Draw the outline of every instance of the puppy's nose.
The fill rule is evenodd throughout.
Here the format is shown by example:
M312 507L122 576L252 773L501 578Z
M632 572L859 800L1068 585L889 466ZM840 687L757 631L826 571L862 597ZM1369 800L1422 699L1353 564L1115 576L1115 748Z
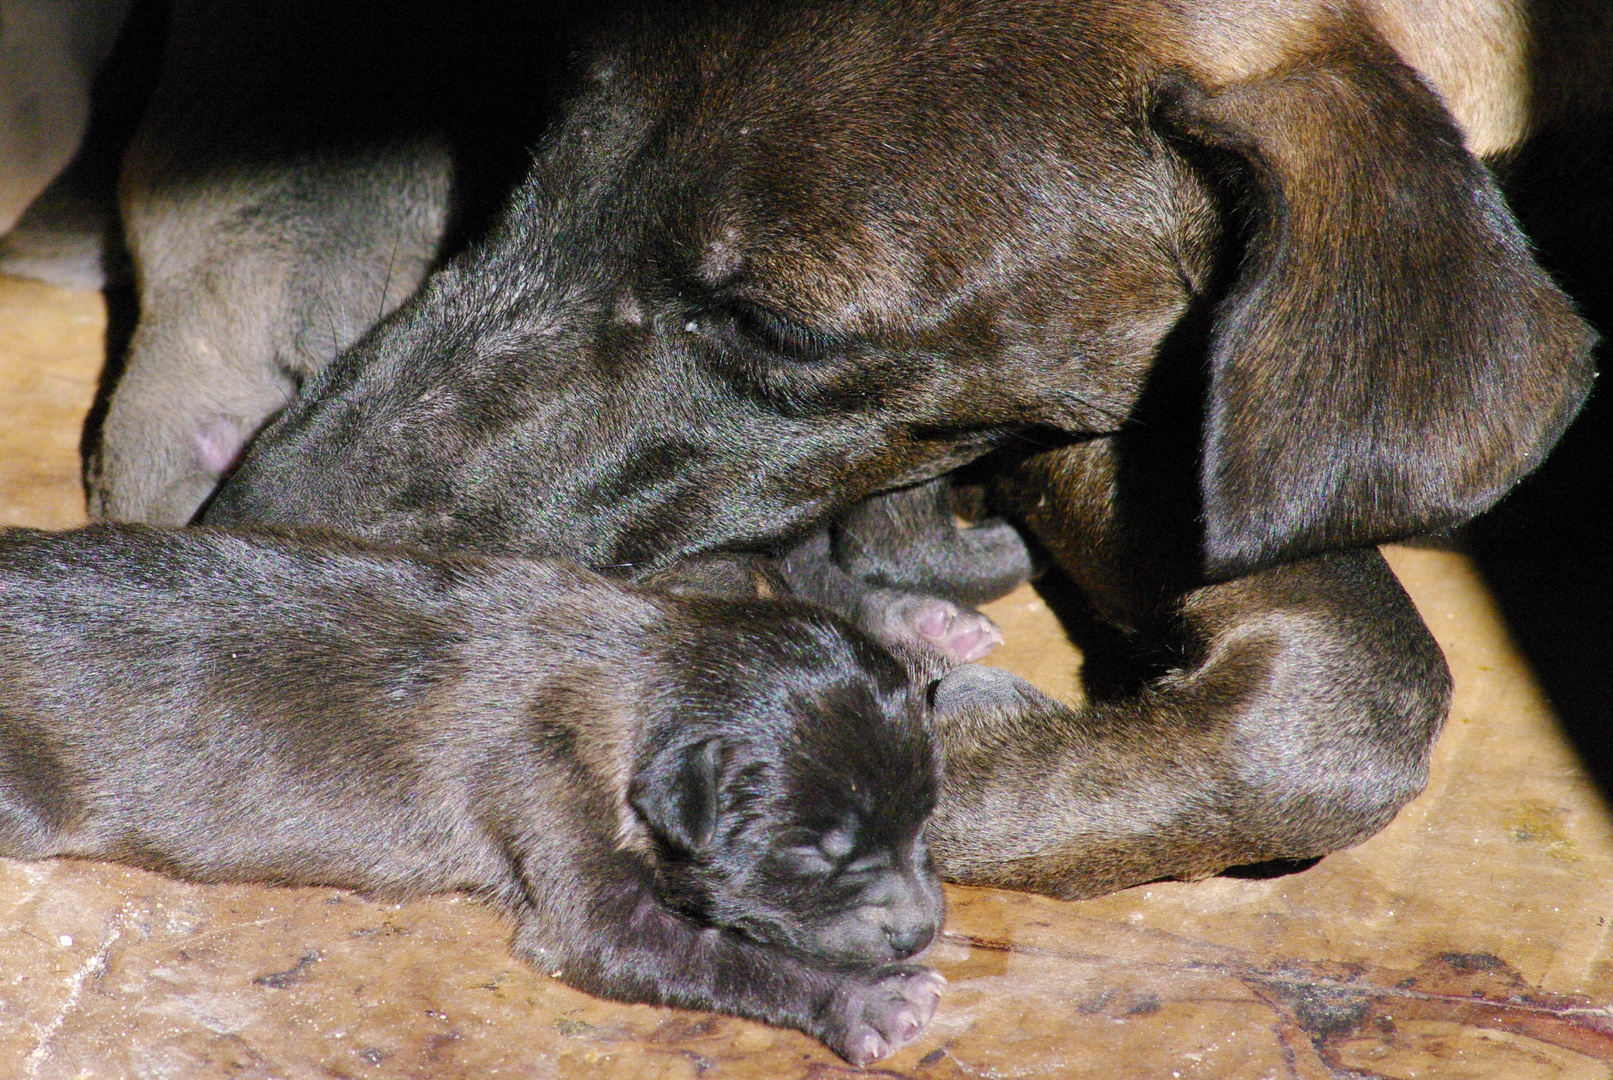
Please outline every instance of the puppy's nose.
M926 925L920 928L903 930L895 928L885 928L887 940L897 959L904 959L921 951L929 945L934 936L934 927Z

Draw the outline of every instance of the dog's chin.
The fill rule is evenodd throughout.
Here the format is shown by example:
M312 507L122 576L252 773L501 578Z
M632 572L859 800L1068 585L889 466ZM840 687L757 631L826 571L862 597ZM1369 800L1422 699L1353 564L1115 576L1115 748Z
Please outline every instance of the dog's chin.
M865 967L907 959L893 948L887 935L870 921L858 919L855 911L830 923L814 926L783 919L777 916L717 917L714 921L718 925L763 944L783 948L834 964L855 967Z
M938 925L926 924L909 931L904 941L899 934L894 938L876 909L854 909L830 921L817 925L776 927L773 942L833 963L854 966L870 966L907 960L922 953L939 930Z

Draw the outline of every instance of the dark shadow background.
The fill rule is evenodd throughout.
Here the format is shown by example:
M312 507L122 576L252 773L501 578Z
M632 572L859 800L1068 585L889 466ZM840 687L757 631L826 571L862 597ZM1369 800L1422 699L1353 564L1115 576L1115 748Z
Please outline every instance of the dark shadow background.
M203 183L272 162L305 158L338 162L362 160L379 149L430 138L447 148L454 174L450 219L439 257L446 258L486 231L501 210L507 195L526 171L566 71L571 42L560 30L574 18L574 0L276 0L269 8L242 6L242 19L215 12L204 33L214 53L187 66L185 80L205 93L214 84L229 87L240 101L221 119L202 109L183 133L191 142L185 164L195 176L167 167L164 184ZM26 212L13 236L34 232L99 240L108 314L105 370L80 443L86 456L95 446L138 316L136 285L122 235L115 195L126 151L158 86L173 17L174 0L134 0L115 46L93 82L89 125L75 158Z
M1613 801L1613 453L1613 390L1604 376L1581 415L1544 466L1469 530L1470 546L1511 627L1580 756L1606 796ZM1613 353L1613 239L1613 5L1604 0L1526 0L1533 49L1529 61L1533 119L1538 132L1512 159L1496 166L1511 203L1547 266L1605 338L1597 353L1597 369L1606 372Z
M1535 670L1567 734L1606 795L1613 799L1613 453L1613 397L1604 375L1583 412L1545 465L1470 529L1471 548L1520 645ZM1607 338L1613 337L1613 109L1537 135L1502 172L1510 200L1547 266L1605 338L1597 353L1597 369L1605 371L1612 356Z

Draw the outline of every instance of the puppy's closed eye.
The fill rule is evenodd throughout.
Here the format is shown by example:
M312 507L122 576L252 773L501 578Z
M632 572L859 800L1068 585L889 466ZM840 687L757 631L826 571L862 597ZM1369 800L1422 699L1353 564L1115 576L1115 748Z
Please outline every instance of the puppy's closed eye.
M815 845L786 848L779 853L781 859L791 870L804 876L821 876L826 877L834 873L838 865L836 861L827 856L821 848Z
M889 865L889 857L882 853L867 856L848 866L843 863L855 851L857 824L856 820L849 820L819 835L815 843L802 843L785 849L780 853L782 858L795 872L811 876L827 876L835 874L860 874Z
M844 867L842 873L846 875L867 875L890 869L892 862L890 857L886 852L876 852L856 860Z
M855 823L847 823L825 833L819 841L818 847L831 859L838 861L849 855L855 849Z

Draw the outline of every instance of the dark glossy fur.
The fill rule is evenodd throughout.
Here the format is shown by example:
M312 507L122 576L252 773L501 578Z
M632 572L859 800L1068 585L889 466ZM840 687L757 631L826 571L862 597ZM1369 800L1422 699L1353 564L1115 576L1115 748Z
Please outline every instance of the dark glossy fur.
M1162 876L1198 878L1238 864L1313 858L1367 838L1425 785L1430 750L1448 710L1452 686L1442 654L1402 589L1375 550L1343 552L1267 569L1230 582L1190 586L1170 540L1183 524L1156 502L1139 511L1131 491L1116 482L1116 449L1149 455L1121 438L1043 454L998 473L990 494L1049 539L1062 571L1075 577L1088 603L1125 632L1134 650L1168 656L1169 670L1130 692L1092 690L1093 701L1073 709L1001 670L966 664L944 677L934 692L937 731L945 761L943 791L931 832L938 861L951 879L1083 898ZM858 536L855 555L838 559L821 535L786 555L783 573L799 590L897 639L880 620L927 598L906 590L946 588L938 576L973 530L958 528L945 504L943 484L872 500L848 517ZM958 595L981 599L1015 583L1030 556L1002 522L987 525L991 553L959 576ZM1062 537L1047 529L1055 506Z
M868 497L936 477L991 450L1014 450L990 475L991 505L1032 532L1107 620L1189 657L1167 683L1067 725L1046 752L1076 776L1095 751L1082 724L1154 734L1102 740L1117 787L1068 789L1068 814L1032 818L1011 863L989 830L956 829L942 867L950 875L1077 895L1153 876L1202 874L1211 864L1314 854L1371 832L1416 789L1448 696L1448 673L1406 599L1366 544L1456 524L1490 505L1547 452L1589 388L1591 333L1535 262L1492 182L1431 90L1350 6L1295 4L1293 20L1263 20L1209 4L832 1L794 4L641 4L582 45L575 86L502 223L309 381L214 497L207 521L319 524L389 540L563 556L644 573L714 552L777 552L844 518ZM950 740L942 819L1025 789L1019 776L975 768L972 743ZM125 494L152 479L136 437L102 450L127 456L139 482L91 481L103 512L168 514ZM363 231L381 219L337 188L302 209L324 229ZM166 371L163 394L128 397L131 417L180 399L188 362L136 349L129 367ZM181 221L208 199L154 198L137 173L129 201ZM217 330L152 309L141 329L173 335ZM1172 826L1153 795L1119 798L1124 776L1203 823ZM1122 855L1092 855L1082 821L1102 819ZM1200 796L1156 781L1176 769L1207 783ZM273 229L245 249L278 266ZM1177 724L1226 737L1181 741ZM360 240L372 272L391 261ZM180 273L174 295L209 287Z
M1331 554L1193 591L1180 604L1175 638L1186 655L1179 668L1150 682L1140 693L1069 708L1005 672L969 664L944 678L935 690L936 726L945 758L943 790L932 832L934 850L948 877L1080 899L1159 877L1204 877L1234 865L1319 856L1363 840L1385 825L1425 784L1430 750L1449 706L1450 683L1443 656L1376 551Z
M1079 434L1113 434L1138 403L1160 344L1193 305L1215 302L1201 472L1205 566L1222 576L1306 553L1448 526L1489 505L1550 446L1588 388L1590 333L1529 255L1493 184L1429 90L1365 29L1348 21L1270 76L1210 94L1180 73L1165 23L1148 36L1096 6L958 3L932 9L898 3L728 6L612 28L498 233L430 278L419 295L321 374L268 431L212 505L210 520L314 521L404 539L568 553L598 564L657 565L703 551L770 544L894 483L938 474L1035 424ZM1238 222L1247 225L1235 277L1217 280ZM1225 217L1226 185L1237 182L1242 218ZM1423 288L1433 266L1450 286ZM944 147L948 170L927 160Z
M914 1039L935 1010L939 977L908 960L939 931L943 901L922 833L936 794L937 766L922 693L890 657L830 616L794 603L670 597L553 563L412 554L349 541L102 526L68 534L0 533L0 856L110 858L197 880L336 885L393 896L466 889L513 912L519 954L575 986L614 998L719 1010L805 1030L859 1064Z

